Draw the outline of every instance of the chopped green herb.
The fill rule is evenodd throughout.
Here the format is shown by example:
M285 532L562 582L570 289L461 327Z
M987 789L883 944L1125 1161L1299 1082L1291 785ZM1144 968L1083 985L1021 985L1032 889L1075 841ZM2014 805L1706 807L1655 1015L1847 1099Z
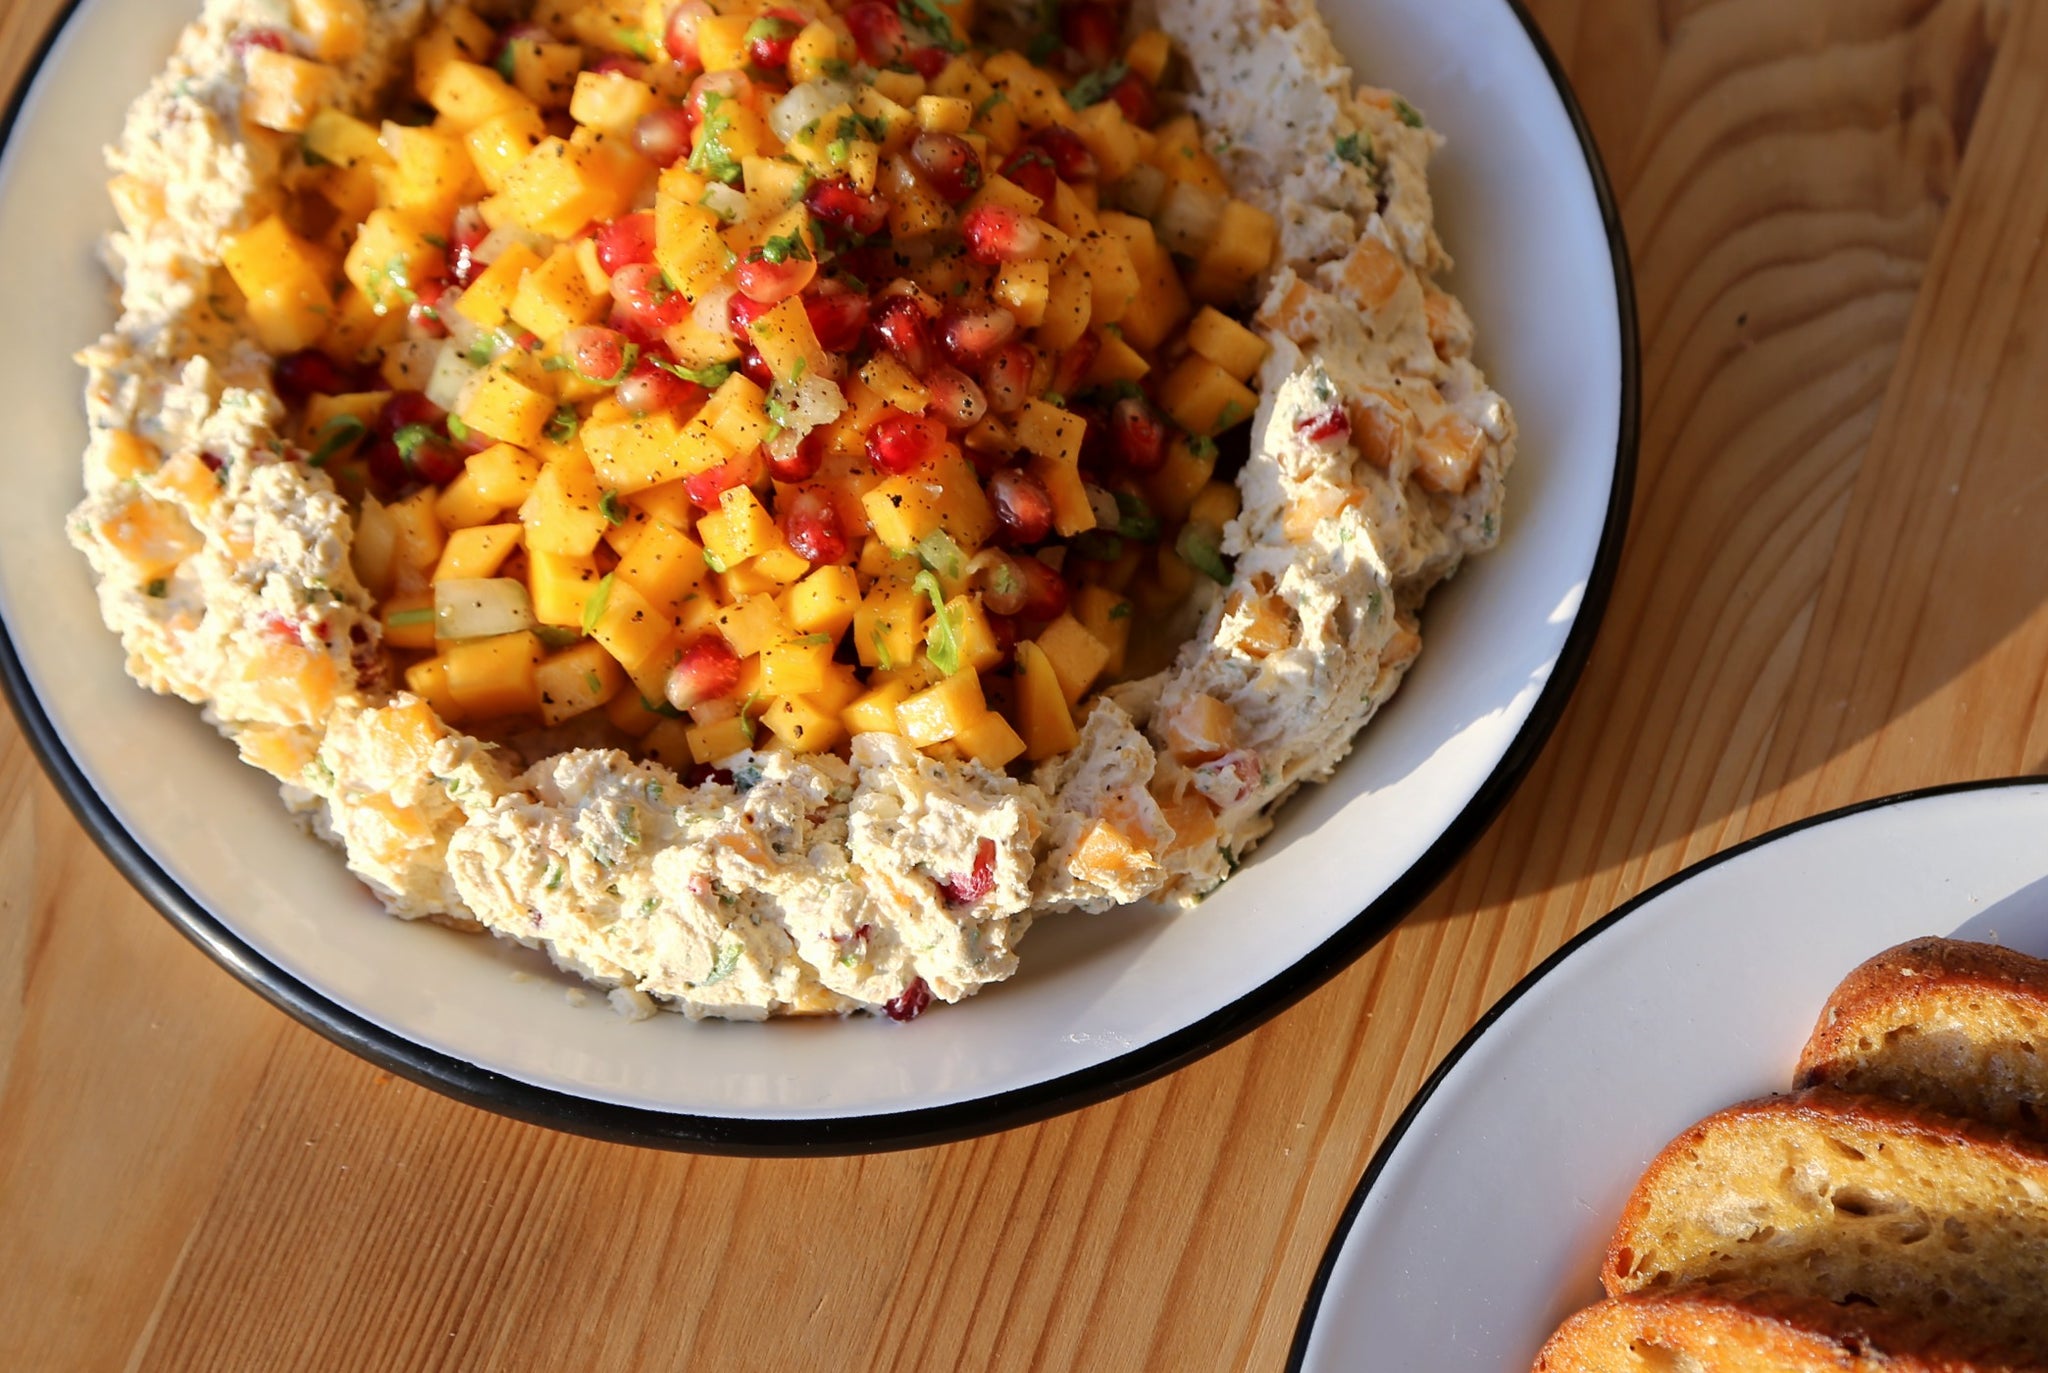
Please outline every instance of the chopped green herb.
M602 695L603 691L602 681L594 669L585 672L584 680L591 693L595 696Z
M396 611L389 614L386 620L387 625L392 628L401 628L434 623L436 616L435 610L430 607L419 607L411 609Z
M649 359L658 367L680 378L712 390L718 389L731 375L733 370L731 365L722 363L700 368L691 368L659 356L653 356Z
M608 607L613 581L613 574L608 573L599 582L595 590L585 603L581 621L584 635L590 635Z
M762 693L757 689L749 694L743 701L739 717L749 746L753 745L757 738L757 724L754 713L755 706Z
M595 385L616 386L630 374L640 358L640 350L637 344L627 342L624 347L618 369L610 377L596 377L585 373L579 364L572 362L571 369L579 379Z
M619 492L615 489L608 489L603 492L600 502L600 512L611 525L616 526L623 525L628 517L620 505Z
M1226 429L1247 418L1248 414L1240 404L1235 401L1229 401L1223 406L1216 419L1215 423L1218 431Z
M723 573L729 571L729 567L718 553L707 547L703 554L706 563L712 572Z
M1107 99L1113 89L1128 73L1128 67L1119 61L1082 77L1066 94L1067 103L1075 110L1081 110Z
M1369 138L1361 132L1354 132L1337 138L1333 152L1338 159L1355 166L1365 166L1372 156Z
M894 667L893 657L887 645L882 628L878 627L871 633L877 660L877 667L886 672Z
M930 570L918 572L912 586L930 600L934 613L926 632L926 656L943 675L950 676L959 671L962 666L960 636L955 614L946 606L943 590L936 576Z
M842 59L835 57L825 60L821 65L821 69L825 77L831 80L842 81L850 77L851 71L849 64Z
M545 884L545 889L551 892L557 890L561 885L566 873L565 865L559 862L552 863Z
M976 106L973 112L973 119L979 120L1001 104L1005 103L1009 98L1005 90L998 88Z
M1423 128L1425 122L1419 111L1407 101L1397 96L1394 101L1394 109L1397 116L1403 124L1413 128Z
M701 985L706 986L716 985L731 976L736 969L743 950L740 944L720 945L716 955L713 967L710 973Z
M1160 536L1161 530L1159 521L1142 497L1134 493L1116 492L1115 497L1121 518L1116 532L1123 538L1143 542L1155 542Z
M494 64L498 74L509 84L515 80L515 48L513 43L507 42L500 51Z
M1194 436L1189 439L1187 446L1191 455L1198 459L1208 460L1217 457L1217 446L1212 438L1205 436Z
M1132 604L1128 601L1120 601L1108 611L1108 619L1113 620L1118 620L1130 618L1133 612Z
M788 234L770 237L749 255L752 260L781 264L787 261L813 261L812 255L801 233L792 232Z
M647 33L640 28L622 27L616 31L615 36L619 42L639 60L644 62L656 60L655 46Z
M413 461L420 448L434 437L431 427L423 423L415 423L401 427L393 436L393 442L403 459L409 464Z
M950 582L958 580L965 575L965 555L956 542L942 528L933 530L917 543L915 552L925 568Z
M1176 552L1188 564L1220 584L1228 584L1231 578L1230 570L1222 554L1220 532L1214 525L1198 521L1192 521L1183 526L1176 543Z
M367 433L367 427L363 421L355 416L343 414L332 417L319 431L319 445L307 460L310 466L321 467L361 439Z
M898 7L899 14L909 24L921 30L933 40L935 45L949 52L957 53L965 50L965 45L955 32L950 18L934 0L899 0Z
M580 426L580 419L574 405L563 405L554 412L545 429L545 437L551 442L557 444L567 444L575 438Z
M665 700L658 702L653 702L642 696L640 700L643 707L650 712L671 719L678 719L683 718L683 713L671 705Z
M473 432L470 426L457 415L451 413L446 419L446 429L451 439L457 442L465 442L469 440Z
M150 581L145 588L145 594L152 598L164 598L167 594L168 584L165 578L157 578Z

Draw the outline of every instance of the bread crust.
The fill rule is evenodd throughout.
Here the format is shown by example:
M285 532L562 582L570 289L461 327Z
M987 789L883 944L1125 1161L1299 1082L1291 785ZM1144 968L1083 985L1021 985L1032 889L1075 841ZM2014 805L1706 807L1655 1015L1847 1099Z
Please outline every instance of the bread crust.
M1671 1365L1652 1361L1658 1354L1684 1354L1708 1373L2045 1373L2042 1364L2016 1359L1934 1322L1904 1319L1861 1305L1843 1306L1742 1285L1722 1284L1612 1297L1572 1316L1548 1341L1534 1363L1534 1373L1648 1373Z

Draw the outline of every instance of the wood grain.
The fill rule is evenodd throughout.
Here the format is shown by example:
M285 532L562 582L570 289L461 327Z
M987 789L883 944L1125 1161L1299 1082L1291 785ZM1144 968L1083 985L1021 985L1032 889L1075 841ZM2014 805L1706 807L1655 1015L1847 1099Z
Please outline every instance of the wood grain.
M1266 1028L1170 1079L1087 1111L989 1139L883 1158L778 1163L674 1157L595 1144L485 1116L389 1077L292 1025L235 985L129 894L60 807L9 725L0 734L0 962L0 1368L690 1368L1278 1368L1323 1245L1373 1147L1426 1073L1493 999L1575 930L1683 864L1782 821L1903 786L2040 769L2048 755L2048 561L2037 556L2048 508L2037 437L2048 428L2041 319L2047 319L2048 11L1986 0L1538 0L1531 8L1574 78L1621 194L1642 297L1647 414L1635 522L1605 631L1559 733L1506 813L1411 921L1332 984ZM0 7L0 75L17 73L55 0Z

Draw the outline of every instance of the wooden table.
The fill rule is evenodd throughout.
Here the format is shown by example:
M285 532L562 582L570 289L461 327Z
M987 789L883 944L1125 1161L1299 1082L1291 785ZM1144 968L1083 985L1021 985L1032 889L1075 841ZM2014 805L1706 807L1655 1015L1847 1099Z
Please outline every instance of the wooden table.
M1630 543L1597 651L1564 723L1504 816L1396 935L1303 1004L1196 1066L1108 1104L993 1138L897 1156L758 1163L664 1155L590 1142L484 1115L392 1078L290 1022L211 964L127 888L70 819L7 721L0 726L0 1078L0 1368L1278 1368L1317 1262L1349 1191L1411 1091L1493 1000L1577 929L1687 863L1778 824L1899 788L2038 770L2048 747L2048 183L2048 6L2033 0L1535 0L1537 17L1579 87L1625 208L1641 294L1647 418ZM0 62L11 85L58 0L17 0L0 12Z

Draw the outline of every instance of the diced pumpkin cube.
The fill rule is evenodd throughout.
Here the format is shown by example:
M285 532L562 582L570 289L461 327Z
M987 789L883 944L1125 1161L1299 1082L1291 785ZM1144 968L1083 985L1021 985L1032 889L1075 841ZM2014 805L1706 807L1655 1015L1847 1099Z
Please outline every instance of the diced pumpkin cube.
M516 108L492 117L469 131L464 141L474 168L487 189L494 194L504 190L511 171L547 137L545 122L537 109Z
M1266 341L1240 323L1209 306L1204 306L1190 323L1187 330L1187 344L1196 353L1208 359L1236 381L1247 381L1263 362L1270 349Z
M383 177L386 199L391 207L421 223L449 220L467 197L475 173L464 142L438 130L387 123L381 139L394 156L395 166Z
M737 655L744 659L760 653L767 648L790 637L789 629L773 597L765 595L756 595L721 609L716 618L716 627Z
M1039 633L1036 641L1059 682L1070 708L1077 705L1104 670L1110 657L1110 649L1094 636L1069 612L1060 616Z
M839 41L837 33L822 20L813 20L805 25L792 42L788 63L790 79L798 83L826 78L839 58Z
M560 110L569 107L583 62L583 49L577 44L515 37L508 44L513 86L543 110Z
M931 392L891 353L878 349L861 369L859 378L888 404L908 414L922 414L930 404Z
M123 430L105 431L105 440L102 451L102 461L109 474L118 480L134 479L155 470L161 461L161 454L154 444L131 431Z
M521 449L502 443L471 456L465 464L465 473L475 481L481 494L504 510L523 503L537 483L542 471L541 462Z
M1123 673L1134 608L1129 600L1106 587L1092 584L1081 587L1074 597L1073 613L1087 632L1108 650L1109 656L1103 670L1112 677Z
M1088 829L1070 861L1070 869L1085 880L1100 882L1127 881L1144 872L1157 869L1158 863L1152 854L1138 845L1119 827L1105 820L1097 820Z
M1035 641L1026 640L1016 645L1017 725L1026 745L1026 756L1035 763L1070 750L1080 741L1064 690L1046 654Z
M594 558L531 550L528 554L528 587L537 620L544 625L581 628L588 603L602 579Z
M880 581L871 589L856 612L853 625L856 653L863 666L886 669L904 666L920 656L924 626L929 606L927 599L908 582Z
M113 514L96 528L96 533L124 560L136 584L144 584L170 573L202 546L202 539L179 507L138 491Z
M342 168L387 166L391 159L382 142L377 128L334 107L326 107L315 113L304 132L303 140L306 151L321 160Z
M761 723L793 751L799 753L821 752L835 747L846 739L846 730L839 718L809 701L793 697L781 697L772 702L761 717Z
M1190 353L1160 382L1159 403L1179 427L1196 436L1212 436L1251 418L1257 406L1256 394L1200 353Z
M720 509L704 516L698 521L697 532L711 563L720 570L735 568L747 559L782 545L782 539L774 520L749 488L741 486L729 489L720 497Z
M595 321L609 307L609 295L594 289L586 274L577 245L564 245L557 247L545 262L527 272L520 281L509 312L513 321L543 339L555 339L574 327Z
M604 708L607 719L622 732L633 738L642 738L665 722L679 726L681 722L656 711L643 699L636 688L629 691L622 691L612 696Z
M953 626L961 664L966 668L979 672L989 671L1001 663L1004 655L978 595L960 594L947 601L948 616Z
M1001 714L990 709L954 735L952 742L968 756L992 769L1002 769L1026 752L1026 745L1022 737Z
M929 475L899 475L886 478L862 495L861 504L876 537L894 552L909 553L932 532L942 529L967 553L980 550L994 533L996 518L971 465L955 451L949 450L933 463Z
M656 203L656 261L668 281L688 299L695 301L717 284L730 267L732 254L720 235L720 221L714 213L692 201L684 201L664 195Z
M1118 322L1124 337L1134 348L1146 353L1155 352L1189 315L1191 309L1186 290L1168 252L1160 245L1151 222L1122 212L1104 211L1098 216L1102 229L1121 238L1138 280L1138 290Z
M589 633L615 658L630 671L651 657L673 633L673 617L652 605L631 585L617 580L615 575L607 578L593 595L593 603L599 606Z
M1211 480L1217 462L1214 443L1191 443L1184 437L1177 437L1169 443L1167 455L1160 468L1150 475L1145 484L1146 493L1156 515L1170 523L1177 523L1185 518L1195 498Z
M497 524L459 528L450 533L433 574L433 581L493 577L519 544L523 535L523 527L518 524Z
M424 282L438 270L443 251L431 240L430 231L395 210L381 209L373 212L361 227L344 263L344 274L381 314L402 310L413 302L415 283Z
M712 434L728 453L743 453L766 440L771 423L766 411L766 394L757 384L740 372L736 371L717 387L697 417L710 426Z
M457 60L444 63L431 79L425 98L442 117L445 126L458 134L464 134L496 116L524 107L533 108L533 102L503 79L497 72L473 62Z
M897 717L903 737L920 748L950 740L988 712L978 672L962 670L953 674L936 685L911 695L897 706Z
M587 464L571 461L546 466L520 511L526 532L526 546L530 550L581 557L591 554L610 522L602 510L603 494Z
M1138 382L1150 372L1150 362L1129 345L1119 332L1106 331L1099 335L1100 345L1088 375L1089 384L1114 386L1118 382Z
M791 296L764 313L751 324L749 331L763 360L776 377L786 380L805 375L825 375L830 371L827 356L818 341L800 297Z
M305 37L308 46L315 57L326 62L345 62L359 55L364 49L369 17L363 0L292 0L293 24Z
M557 408L553 397L532 388L505 366L496 364L475 375L464 387L455 408L463 423L482 435L521 447L532 447L541 440Z
M423 576L436 565L445 545L445 534L437 519L433 507L435 492L432 487L424 487L411 495L385 508L396 528L393 557L398 566L412 569Z
M992 289L993 296L1017 317L1018 323L1026 327L1037 327L1046 317L1051 290L1052 272L1050 263L1042 261L1006 262L999 271Z
M537 669L542 657L542 645L532 630L513 633L448 645L440 655L446 666L446 689L463 711L476 719L534 713L538 700Z
M753 746L754 732L744 717L736 716L727 719L688 727L686 737L693 758L704 764L711 765Z
M763 648L759 654L762 676L762 690L774 696L807 695L824 689L833 651L832 641L822 633L791 639Z
M246 84L242 105L243 116L260 127L294 134L305 130L318 109L335 104L340 90L339 74L331 65L252 45L244 57Z
M1054 527L1060 535L1068 537L1096 528L1097 519L1075 460L1058 456L1034 455L1028 463L1028 469L1047 490L1054 511Z
M689 726L681 720L654 717L654 724L639 741L641 750L656 761L678 773L688 770L696 760L689 744Z
M578 123L617 136L630 137L640 119L656 107L656 94L648 84L618 71L583 71L577 78L570 105L570 116Z
M689 496L686 483L679 480L662 483L633 494L628 498L628 505L678 529L687 531L694 528L698 513L694 502Z
M606 485L626 495L680 479L723 461L723 453L712 448L703 435L689 436L671 412L664 411L637 418L621 413L617 419L601 420L595 415L581 429L581 440L592 464Z
M1278 240L1277 224L1269 214L1243 201L1232 199L1226 203L1216 232L1187 283L1189 292L1196 298L1212 304L1230 304L1243 296L1248 286L1271 265Z
M585 154L560 137L548 137L506 174L503 195L517 221L531 230L566 239L593 220L602 217L615 200L614 193L591 176Z
M611 655L596 641L577 644L543 660L536 669L539 709L542 722L551 727L608 703L626 683L625 673Z
M534 250L522 243L515 243L508 246L475 280L462 294L455 307L458 311L485 330L496 329L507 322L521 282L528 272L540 266L542 260Z
M1484 451L1485 435L1469 421L1454 413L1447 413L1417 439L1415 477L1418 483L1433 491L1454 494L1465 492L1476 473Z
M394 582L397 527L387 508L373 496L366 495L355 517L353 536L350 541L351 566L358 578L375 598L389 594Z
M445 655L438 655L410 665L405 671L406 689L425 702L442 721L452 724L460 723L467 718L467 713L449 690L447 678L447 661Z
M902 682L890 682L866 691L843 709L841 718L852 733L877 733L898 734L902 732L896 708L910 695L910 688Z
M865 687L855 670L843 663L829 661L825 667L824 683L819 689L805 695L804 700L836 717L864 693Z
M818 568L791 587L785 597L786 616L791 628L800 634L825 634L835 641L842 637L851 625L861 598L857 574L851 567L827 566Z
M1041 321L1034 338L1041 347L1057 351L1069 347L1085 333L1090 322L1092 306L1091 261L1077 253L1059 266L1052 276L1049 293Z
M433 650L436 646L434 595L431 591L396 594L386 597L378 607L383 641L387 647L411 650Z
M654 605L675 609L688 595L704 586L708 573L703 548L687 534L662 521L649 519L616 569L617 578L632 585Z
M414 90L422 100L427 100L445 66L453 61L482 62L489 58L498 36L491 25L465 6L453 6L443 11L437 23L413 46Z
M334 305L320 251L291 232L280 217L272 215L249 229L224 239L220 250L224 267L246 299L248 320L258 343L271 352L284 353L311 347L327 332Z

